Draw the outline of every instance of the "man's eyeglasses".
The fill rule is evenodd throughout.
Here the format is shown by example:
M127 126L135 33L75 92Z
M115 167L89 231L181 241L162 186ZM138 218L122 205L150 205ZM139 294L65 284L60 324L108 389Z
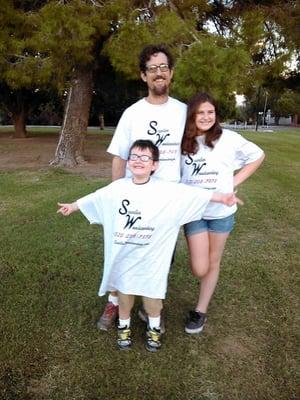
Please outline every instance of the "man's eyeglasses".
M150 65L146 66L146 70L150 73L156 73L159 68L161 72L165 72L169 70L169 65L167 64L161 63L163 64L157 65Z
M129 160L133 161L137 161L139 159L143 162L148 162L149 160L153 160L153 158L147 155L140 155L134 154L130 154L129 156Z

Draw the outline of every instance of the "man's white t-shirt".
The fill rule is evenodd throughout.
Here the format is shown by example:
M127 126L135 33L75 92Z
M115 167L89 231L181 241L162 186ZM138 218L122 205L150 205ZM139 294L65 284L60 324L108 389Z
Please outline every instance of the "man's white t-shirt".
M104 267L103 276L99 292L100 297L108 291L117 290L123 293L161 299L165 298L167 287L167 281L172 255L179 230L181 225L201 217L212 196L212 192L187 186L179 183L167 182L153 177L145 184L140 185L134 184L130 178L122 178L97 191L82 198L77 201L80 210L92 224L102 224L104 229Z
M116 130L107 151L112 154L120 157L127 161L129 154L129 149L134 141L140 139L148 139L155 143L159 148L160 156L159 163L159 167L156 171L155 176L168 181L180 182L180 147L186 120L186 106L187 105L169 96L167 102L157 105L151 104L144 98L138 101L124 111L117 126ZM127 167L126 176L130 178L131 174Z
M239 169L246 165L259 159L263 154L263 150L253 143L247 140L239 134L233 131L223 129L221 137L216 141L213 149L204 144L205 136L198 136L196 139L199 145L199 151L194 155L183 155L181 162L181 182L190 185L223 193L233 192L234 188L233 179L235 170ZM224 218L236 212L237 206L227 207L223 204L210 202L203 215L204 219L217 219Z

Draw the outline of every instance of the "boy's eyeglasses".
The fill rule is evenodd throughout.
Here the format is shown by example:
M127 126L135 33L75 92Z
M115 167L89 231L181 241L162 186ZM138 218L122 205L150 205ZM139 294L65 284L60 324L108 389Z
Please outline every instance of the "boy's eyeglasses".
M153 160L153 158L147 155L140 155L134 154L130 154L129 156L129 160L133 161L137 161L139 159L143 162L148 162L149 160Z
M150 73L156 73L159 68L161 72L165 72L169 70L169 65L167 64L161 63L163 64L157 65L150 65L146 66L146 70Z

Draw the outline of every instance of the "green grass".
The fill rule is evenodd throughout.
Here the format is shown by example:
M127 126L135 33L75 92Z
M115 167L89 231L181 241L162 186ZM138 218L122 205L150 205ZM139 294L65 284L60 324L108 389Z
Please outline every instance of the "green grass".
M165 303L167 333L163 336L163 349L158 354L149 354L144 348L144 326L133 314L133 334L134 346L131 352L119 352L116 346L116 332L100 333L95 328L95 323L105 302L104 298L98 299L97 293L103 259L102 234L98 227L92 226L79 214L66 218L56 214L56 202L73 200L109 182L85 178L57 170L0 173L0 329L1 341L0 364L0 399L11 400L80 400L104 400L108 399L133 400L230 400L299 399L299 380L297 358L299 339L299 231L299 130L271 133L246 133L247 137L263 147L267 156L263 167L238 191L245 204L238 212L236 227L229 240L224 255L220 280L209 310L209 320L202 336L189 337L183 333L184 315L196 302L198 284L188 270L188 254L182 234L178 242L176 260L170 275L168 297Z
M62 128L59 126L27 126L26 128L28 137L31 137L47 135L52 135L57 136ZM111 128L106 128L103 130L101 130L97 127L88 127L87 131L89 135L90 134L109 134L113 133ZM0 136L6 134L13 134L14 132L14 127L12 126L1 126L0 124Z

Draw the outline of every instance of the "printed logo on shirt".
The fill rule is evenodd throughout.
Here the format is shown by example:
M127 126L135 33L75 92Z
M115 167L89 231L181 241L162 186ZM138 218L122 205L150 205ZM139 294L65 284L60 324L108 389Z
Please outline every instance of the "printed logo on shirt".
M118 211L121 216L124 216L125 219L123 227L116 230L113 234L115 239L113 244L122 245L127 245L148 246L152 237L153 233L155 229L153 226L143 225L140 223L136 225L137 221L142 221L141 211L134 209L129 209L130 201L127 199L123 199L121 202L121 206Z
M185 164L188 165L192 165L193 169L191 176L200 174L203 167L207 165L204 159L198 160L201 162L195 162L191 156L189 155L188 154L188 158L189 159L185 160Z
M159 130L156 128L158 124L158 122L156 121L150 121L149 124L150 128L147 132L147 134L152 136L156 135L157 141L156 139L155 145L159 146L163 144L167 137L171 135L169 134L167 129L163 129Z
M141 216L134 217L136 216L133 215L140 214L140 212L138 211L128 211L128 208L126 208L130 205L130 201L126 199L125 199L123 200L122 201L122 206L119 210L119 214L124 215L127 219L124 226L124 229L129 228L129 229L133 227L133 226L137 221L142 219Z

